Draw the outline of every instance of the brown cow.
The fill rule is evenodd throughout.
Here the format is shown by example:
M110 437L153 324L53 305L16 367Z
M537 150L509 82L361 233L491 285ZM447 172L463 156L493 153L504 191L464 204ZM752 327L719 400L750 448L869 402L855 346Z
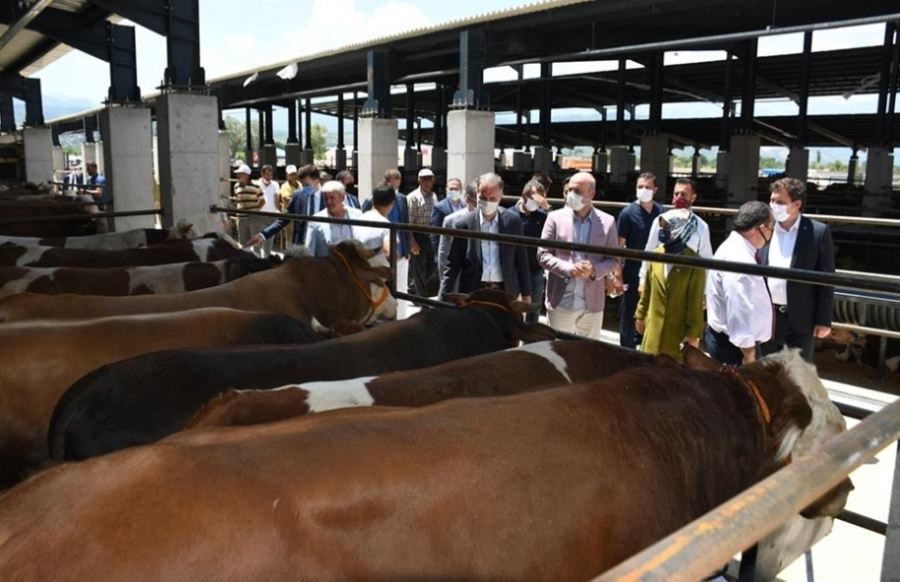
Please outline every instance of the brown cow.
M169 240L190 238L196 238L196 234L193 230L193 225L181 219L173 229L134 229L125 231L92 235L55 238L25 237L15 237L0 235L0 243L10 243L18 245L45 246L78 249L121 250L144 247L163 243Z
M305 343L327 337L313 331L306 325L283 315L256 313L219 308L210 308L172 314L117 317L85 321L16 323L0 326L0 465L0 489L19 479L25 471L34 469L47 460L46 435L50 417L60 395L82 376L105 364L160 350L184 347L205 347L281 343Z
M604 378L624 369L657 362L657 357L593 340L556 341L537 342L520 347L452 361L425 369L395 372L346 380L313 382L267 390L232 390L217 397L198 412L185 428L257 424L341 408L368 406L424 406L452 398L497 396L514 394ZM663 364L677 365L673 360L665 357L658 359Z
M347 240L335 247L332 256L324 258L304 257L287 260L278 267L251 275L214 287L182 293L120 297L105 297L67 294L50 296L30 293L22 293L0 299L0 322L28 319L62 319L85 318L144 313L160 313L215 306L268 311L289 315L306 323L311 323L313 318L327 326L340 321L370 322L380 315L389 319L395 316L396 302L385 287L380 271L369 267L366 257L371 254L355 241Z
M113 296L180 293L215 286L270 267L281 262L274 257L264 260L249 255L225 260L205 263L195 262L145 266L100 269L67 267L18 267L0 266L0 297L26 292L53 295L67 293Z
M247 254L241 247L226 235L220 234L192 240L173 240L156 246L122 250L75 249L40 246L18 245L7 243L0 244L0 265L50 267L56 266L102 268L129 266L152 265L191 261L208 262L241 256Z
M92 235L97 231L96 224L86 212L83 204L70 198L58 196L36 195L26 195L18 197L5 197L0 200L0 218L16 218L22 221L0 224L0 234L12 236L39 237L62 237ZM85 219L67 220L55 220L29 221L28 218L84 214Z
M0 499L0 578L12 580L66 579L256 579L260 580L403 579L476 579L583 580L595 576L762 479L789 459L798 436L817 442L829 437L820 418L839 418L814 370L796 352L784 351L730 374L674 368L663 375L654 366L629 369L600 381L525 394L483 399L457 399L417 409L351 409L249 427L212 428L183 432L159 443L55 468L24 483ZM831 516L843 506L847 491L839 491L826 509Z

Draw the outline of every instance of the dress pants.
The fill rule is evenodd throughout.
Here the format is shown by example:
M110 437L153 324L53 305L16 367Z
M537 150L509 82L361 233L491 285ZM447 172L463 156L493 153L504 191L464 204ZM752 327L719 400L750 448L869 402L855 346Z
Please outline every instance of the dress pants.
M552 329L593 339L600 340L603 318L603 311L597 312L592 312L585 310L573 310L557 307L548 311L549 325Z
M763 356L780 351L786 346L800 349L802 357L809 362L813 362L814 350L814 340L811 329L805 332L796 330L791 323L787 312L783 310L775 310L775 328L773 338L761 345L761 352Z
M639 279L623 281L629 286L622 296L620 315L620 346L634 349L641 345L642 339L642 335L638 334L635 327L635 314L639 301L639 291L638 293Z
M428 280L436 270L435 257L435 253L430 238L427 234L415 233L413 235L420 248L420 254L410 256L410 270L412 273L413 293L422 297L429 297L428 286Z
M742 365L743 359L743 352L739 347L731 343L727 334L723 332L716 331L707 325L705 332L704 340L706 348L712 358L720 363L733 366L738 366Z
M531 295L532 299L531 304L537 307L536 311L527 313L525 316L526 323L537 323L539 320L540 310L543 300L545 289L545 280L543 270L537 270L530 273L531 279Z

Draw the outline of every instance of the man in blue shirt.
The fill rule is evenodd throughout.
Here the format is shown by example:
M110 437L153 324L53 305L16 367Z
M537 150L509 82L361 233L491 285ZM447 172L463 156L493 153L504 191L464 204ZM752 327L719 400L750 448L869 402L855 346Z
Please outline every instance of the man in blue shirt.
M630 249L644 250L652 224L663 210L662 205L653 201L658 189L655 175L645 171L638 178L636 186L636 198L634 202L623 209L617 218L618 244ZM634 318L639 299L639 285L641 261L626 260L623 270L623 281L627 288L624 294L620 312L620 346L634 348L641 343L642 339L636 330Z
M106 187L106 180L104 176L98 173L98 165L94 162L88 162L86 165L86 176L84 182L85 187L83 191L85 195L90 196L90 200L103 210L105 206L111 202L111 197ZM88 187L93 186L93 188Z

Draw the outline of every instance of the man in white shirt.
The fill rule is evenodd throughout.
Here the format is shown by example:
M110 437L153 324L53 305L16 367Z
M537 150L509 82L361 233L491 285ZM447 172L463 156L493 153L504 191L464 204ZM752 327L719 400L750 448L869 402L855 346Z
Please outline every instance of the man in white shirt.
M273 179L273 167L270 165L264 165L261 169L260 179L258 180L257 185L260 189L263 206L259 210L266 212L280 212L279 205L279 196L280 188L278 182ZM259 232L268 225L270 219L259 217L252 217L251 223L250 232ZM260 255L265 258L270 254L273 246L274 238L269 238L264 241L261 247L255 245L254 250L260 249Z
M308 222L305 245L313 256L329 256L328 247L350 238L358 238L355 233L355 227L348 224L336 223ZM326 182L322 187L321 192L326 208L314 214L314 216L347 219L359 219L363 213L355 208L348 208L345 204L345 192L343 184L334 180Z
M375 252L375 257L380 257L378 264L382 266L389 266L390 238L390 229L386 228L364 227L358 227L354 235L366 248ZM387 217L395 203L396 195L392 185L382 184L375 188L372 195L372 208L361 215L360 220L387 223L391 222Z
M696 183L692 179L678 178L675 183L673 195L673 206L677 209L691 209L698 196ZM709 225L697 215L698 225L697 229L687 242L686 246L704 258L712 258L713 254L711 243ZM651 253L661 244L659 238L659 222L658 219L652 221L644 250ZM650 264L645 260L641 267L639 279L641 288Z
M705 341L710 356L722 363L735 366L751 363L756 360L758 345L772 338L773 320L771 302L765 279L761 276L718 271L709 271L706 288L707 322ZM773 231L773 217L769 206L759 201L750 201L740 207L734 221L733 231L717 250L714 259L750 264L759 264L758 251L770 243Z
M802 181L792 178L784 178L771 184L770 204L776 222L775 231L770 247L761 253L762 264L785 268L793 268L831 273L835 271L834 256L834 246L830 231L826 225L801 215L806 197L806 187ZM800 283L769 277L768 282L775 314L775 334L772 340L761 346L763 355L779 351L786 345L799 348L807 362L813 359L815 338L824 338L830 335L833 310L833 287Z

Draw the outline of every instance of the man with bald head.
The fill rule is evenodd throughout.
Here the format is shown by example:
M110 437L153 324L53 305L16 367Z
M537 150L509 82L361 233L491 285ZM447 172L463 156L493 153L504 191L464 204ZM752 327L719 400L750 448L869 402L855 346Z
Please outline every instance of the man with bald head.
M615 258L597 254L540 247L538 251L538 261L548 274L547 290L545 303L550 326L554 329L595 339L600 339L605 301L605 289L604 278L615 273L618 263ZM571 177L565 189L566 206L548 214L541 238L550 241L560 241L618 248L618 236L614 218L610 215L593 207L592 202L596 195L596 185L594 177L589 172L578 172Z

